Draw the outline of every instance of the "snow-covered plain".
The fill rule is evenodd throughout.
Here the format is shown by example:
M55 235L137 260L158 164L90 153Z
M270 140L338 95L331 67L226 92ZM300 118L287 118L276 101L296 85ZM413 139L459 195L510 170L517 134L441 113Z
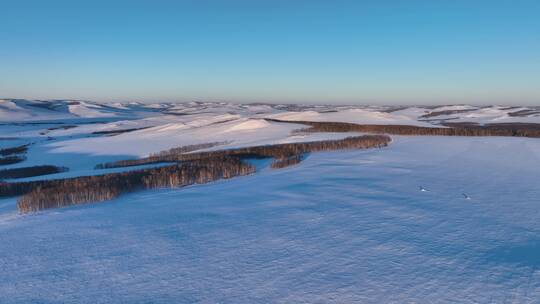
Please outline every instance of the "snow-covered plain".
M528 138L476 137L394 137L392 144L384 149L323 153L314 153L297 166L276 170L262 164L262 169L254 175L184 188L138 192L104 203L46 211L31 215L17 215L14 199L0 199L0 303L537 303L540 295L540 140ZM70 116L63 121L78 126L70 129L46 130L59 125L10 124L6 115L0 130L0 138L17 137L0 141L0 148L31 142L27 161L1 168L21 167L38 164L68 165L71 174L90 174L96 163L156 152L165 148L194 143L230 140L224 147L328 138L349 134L290 134L302 125L274 123L259 119L263 117L309 116L339 115L322 106L298 108L265 105L193 104L182 105L114 105L114 109L104 106L96 111L125 111L120 115L104 117L78 108L79 117ZM415 107L393 111L394 119L373 107L363 108L356 117L352 107L333 107L345 117L360 123L370 110L378 113L371 118L420 121L418 112L439 110ZM92 135L93 131L148 127L114 136ZM106 120L90 123L84 113ZM457 113L461 121L473 111ZM529 122L540 118L531 114L523 119ZM494 119L486 114L484 124ZM508 119L524 118L506 115ZM487 110L478 108L479 115Z

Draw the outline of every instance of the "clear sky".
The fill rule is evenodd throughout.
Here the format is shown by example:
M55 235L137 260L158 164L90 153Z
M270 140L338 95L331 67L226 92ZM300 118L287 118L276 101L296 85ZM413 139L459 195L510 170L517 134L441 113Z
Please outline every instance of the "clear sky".
M401 0L345 1L335 0L319 1L195 0L191 1L39 0L0 0L0 97L49 99L54 98L104 100L172 101L209 100L213 101L266 102L423 104L451 103L540 104L540 1L465 0L427 1Z

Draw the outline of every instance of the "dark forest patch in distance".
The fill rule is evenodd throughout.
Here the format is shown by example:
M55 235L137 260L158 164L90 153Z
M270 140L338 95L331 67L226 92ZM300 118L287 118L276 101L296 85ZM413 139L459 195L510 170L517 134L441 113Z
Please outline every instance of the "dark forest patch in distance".
M420 116L420 118L429 118L439 116L456 114L465 113L477 110L475 109L464 109L460 110L451 110L437 111L433 111L426 114Z
M13 179L31 177L59 173L68 171L68 168L64 167L60 167L51 165L41 165L39 166L25 167L8 169L0 170L0 179Z
M115 136L124 133L132 132L147 129L151 127L142 127L140 128L135 128L125 129L113 130L99 131L95 131L90 134L99 135Z
M24 156L19 156L18 155L14 156L0 157L0 165L9 165L18 163L22 162L26 160L26 157Z
M268 121L286 123L304 124L310 127L298 130L300 132L356 132L397 135L445 136L495 136L540 138L540 124L526 123L504 123L480 125L464 123L455 124L449 123L443 125L447 127L424 127L409 125L384 125L362 124L335 122L292 121L272 119L267 119Z
M8 148L0 149L0 156L7 156L15 154L22 154L27 152L29 144L26 144L24 145L13 147Z

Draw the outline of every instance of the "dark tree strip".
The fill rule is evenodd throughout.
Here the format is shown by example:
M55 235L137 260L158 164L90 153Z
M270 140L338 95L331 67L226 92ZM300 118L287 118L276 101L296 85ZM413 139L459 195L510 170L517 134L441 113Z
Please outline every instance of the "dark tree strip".
M514 112L512 112L508 113L509 116L514 117L526 117L540 114L540 111L536 109L527 109L525 110L521 110Z
M3 195L27 193L18 199L17 206L21 213L35 212L41 210L103 201L113 199L124 193L138 190L168 187L181 187L194 184L202 184L221 179L250 174L255 172L255 167L236 158L228 157L229 158L209 159L186 162L172 166L155 168L126 172L55 180L5 184L0 186Z
M25 156L19 156L15 155L17 156L0 157L0 165L8 165L22 162L27 159L26 158Z
M15 154L22 154L27 152L28 148L28 144L24 145L23 145L15 147L0 149L0 155L3 156L9 156Z
M350 137L339 140L320 141L303 143L297 143L270 145L226 150L212 151L196 153L172 155L166 155L168 162L180 162L181 164L192 163L196 163L201 164L207 161L229 160L233 158L238 160L244 158L264 158L273 157L280 158L293 156L314 151L345 149L384 147L392 140L387 136L379 135L366 135L364 136ZM41 181L6 183L0 183L0 197L16 196L29 192L35 188L58 183L64 180L52 180L48 181ZM137 172L151 172L160 168L148 168L126 172L107 174L98 176L122 176L126 177ZM92 177L79 177L68 179L68 180L92 178L98 178L94 176Z
M90 134L98 135L102 135L115 136L124 133L132 132L146 129L151 127L140 127L142 128L137 128L123 129L115 130L99 131L95 131Z
M230 142L225 141L223 142L215 142L199 144L190 145L174 148L156 153L152 154L148 157L139 159L123 160L112 163L102 164L97 165L95 169L102 169L118 167L125 167L152 164L166 162L162 160L171 155L176 155L180 154L187 153L198 150L211 148L220 145L224 145Z
M292 121L288 121L272 119L266 119L270 121L286 123L304 124L310 127L298 131L307 132L357 132L400 135L444 136L494 136L517 137L529 137L540 138L540 124L527 124L513 123L489 124L485 125L463 124L455 125L447 124L448 127L424 127L408 125L384 125L362 124L335 122Z
M280 168L299 163L303 157L304 153L328 150L368 148L386 146L391 140L388 136L376 135L357 136L343 139L302 143L282 144L225 150L183 154L184 148L173 149L160 154L169 161L175 161L180 163L170 166L144 169L118 173L53 180L9 183L0 183L0 197L24 195L18 199L17 206L21 213L33 212L45 209L110 200L124 193L138 190L168 187L180 187L189 185L206 183L220 179L224 179L255 173L255 167L242 161L242 157L275 157L272 168Z
M437 111L433 111L428 113L421 116L419 117L424 118L428 118L440 116L444 115L448 115L464 113L474 111L477 109L463 109L461 110L451 110Z
M231 143L230 141L224 141L220 142L215 142L199 144L190 145L174 148L164 151L159 152L151 155L152 156L159 157L171 155L176 155L180 154L187 153L199 150L206 149L221 145L225 145Z
M308 142L300 143L293 143L269 145L241 148L222 150L188 153L184 153L181 148L170 150L166 153L159 153L150 157L133 160L126 160L98 165L96 168L113 168L156 163L173 162L179 162L188 160L205 159L228 156L235 156L245 158L284 158L309 152L324 151L347 149L360 149L382 147L386 146L391 141L390 137L383 135L365 135L363 136L348 137L344 139Z
M66 130L70 129L75 128L78 126L76 125L65 125L61 126L53 127L47 129L48 131L61 130Z
M37 176L52 174L56 173L65 172L69 169L65 167L60 167L49 165L40 165L42 166L37 166L17 168L0 170L0 179L10 179L23 178Z
M23 195L17 202L18 209L22 213L32 212L52 208L109 200L117 197L123 193L144 189L149 189L165 187L180 187L188 185L204 183L254 173L255 167L242 161L242 157L275 157L272 167L280 168L299 163L303 158L304 153L317 151L360 148L385 147L391 140L388 136L376 135L357 136L344 139L312 142L283 144L185 154L180 153L185 149L172 150L172 154L164 153L164 157L180 162L171 166L144 169L119 173L52 180L9 183L0 183L0 197Z

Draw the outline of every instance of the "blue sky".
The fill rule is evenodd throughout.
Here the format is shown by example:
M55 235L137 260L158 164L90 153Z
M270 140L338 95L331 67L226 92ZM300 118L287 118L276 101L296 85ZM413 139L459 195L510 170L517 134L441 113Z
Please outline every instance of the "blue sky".
M0 0L0 97L35 98L65 98L99 100L178 101L200 100L248 102L268 102L421 104L456 103L540 104L540 1L473 1L413 1L338 1L237 1L233 0L155 1L74 1L14 1Z

